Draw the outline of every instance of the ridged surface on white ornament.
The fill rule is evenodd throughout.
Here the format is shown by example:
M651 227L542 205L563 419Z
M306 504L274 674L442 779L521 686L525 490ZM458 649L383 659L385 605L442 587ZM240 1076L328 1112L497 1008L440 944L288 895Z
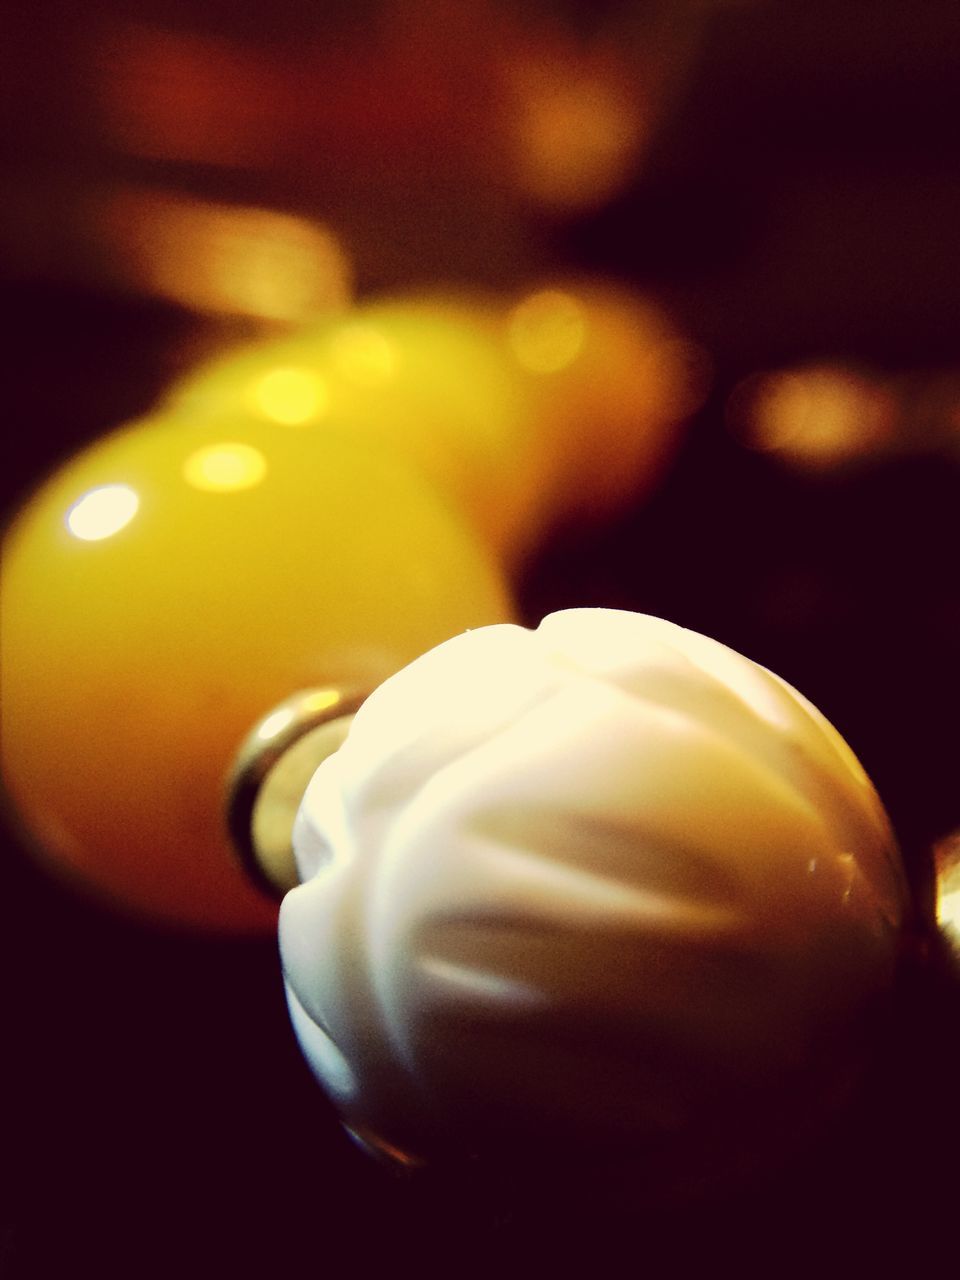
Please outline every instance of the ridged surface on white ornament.
M653 1144L704 1125L716 1110L820 1076L825 1060L844 1057L852 1026L890 979L905 894L894 837L876 794L850 749L819 712L778 677L712 640L658 619L619 611L582 609L553 614L534 631L504 624L468 632L428 653L382 685L361 708L345 744L315 774L296 819L295 846L303 884L284 899L279 934L292 1018L305 1055L352 1128L412 1151L498 1140Z

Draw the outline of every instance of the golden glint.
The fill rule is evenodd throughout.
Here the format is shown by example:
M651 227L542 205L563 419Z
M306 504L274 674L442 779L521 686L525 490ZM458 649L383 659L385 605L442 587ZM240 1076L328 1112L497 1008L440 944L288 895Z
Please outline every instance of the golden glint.
M267 472L267 463L263 454L257 449L246 444L234 442L225 442L202 448L189 455L184 464L183 475L188 484L201 491L217 493L235 492L252 488L261 482Z
M336 689L325 689L314 692L303 699L302 706L304 710L314 713L326 710L336 705L342 698L342 693Z

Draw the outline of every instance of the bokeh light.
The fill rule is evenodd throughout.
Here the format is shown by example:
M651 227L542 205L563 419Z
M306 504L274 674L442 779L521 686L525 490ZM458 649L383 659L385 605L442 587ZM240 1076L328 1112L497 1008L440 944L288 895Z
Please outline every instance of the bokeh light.
M507 62L515 182L522 195L556 210L578 210L602 205L627 179L648 129L635 87L635 80L613 50L585 51L558 42L552 49L547 43Z
M827 364L754 375L742 381L734 390L727 404L727 422L731 430L746 446L776 456L797 468L828 469L879 450L888 442L895 427L898 408L895 398L885 389L864 376L838 365Z
M351 267L344 249L332 231L308 219L257 207L210 202L168 191L124 186L90 208L100 236L118 257L117 272L136 287L201 312L292 322L346 305L352 293Z

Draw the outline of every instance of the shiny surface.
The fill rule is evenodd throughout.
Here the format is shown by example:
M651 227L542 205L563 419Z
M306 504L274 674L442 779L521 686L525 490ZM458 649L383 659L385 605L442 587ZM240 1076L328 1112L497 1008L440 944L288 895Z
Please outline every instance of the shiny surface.
M306 787L319 764L343 743L354 714L366 696L364 692L328 687L304 691L286 699L259 722L238 751L228 782L227 819L231 837L250 877L272 895L278 897L299 883L292 844L294 820Z
M536 289L511 299L442 296L389 300L365 305L340 318L322 320L282 339L223 357L188 377L170 396L168 411L185 421L267 421L304 432L345 429L411 459L508 564L524 560L559 520L607 516L653 486L674 454L683 423L706 389L706 371L695 348L679 339L657 308L622 291L591 284Z
M501 577L443 501L397 457L334 431L312 436L253 421L188 426L155 419L114 433L69 463L32 498L6 536L2 582L2 745L5 782L18 813L51 860L130 909L161 919L216 929L269 927L276 909L247 884L229 847L221 807L225 776L238 747L258 718L294 690L328 681L367 686L445 637L510 613ZM126 494L120 520L106 494ZM89 517L99 535L92 542L77 525Z
M190 376L170 397L169 412L188 421L216 419L226 426L238 419L273 423L306 434L342 429L413 462L499 554L514 556L536 541L549 496L545 492L545 465L526 392L499 340L496 311L489 306L427 300L375 304L339 320L324 320L293 335L224 358Z
M283 900L280 935L291 1013L304 1053L352 1128L372 1132L410 1156L580 1146L638 1153L653 1144L652 1177L685 1177L728 1146L731 1164L794 1142L843 1095L863 1051L864 1017L891 982L906 891L894 837L876 793L848 746L814 708L777 677L716 642L658 619L609 610L573 610L549 616L535 632L504 626L481 629L440 646L382 685L361 707L343 747L321 766L307 790L293 836L303 884Z

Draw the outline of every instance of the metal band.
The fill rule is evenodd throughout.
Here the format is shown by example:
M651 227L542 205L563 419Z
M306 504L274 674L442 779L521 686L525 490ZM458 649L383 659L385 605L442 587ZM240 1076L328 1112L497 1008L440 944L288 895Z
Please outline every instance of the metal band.
M277 899L299 882L292 847L292 829L301 796L317 766L338 747L369 690L331 686L300 691L276 706L253 728L238 752L227 781L226 818L230 838L248 875L262 889Z

